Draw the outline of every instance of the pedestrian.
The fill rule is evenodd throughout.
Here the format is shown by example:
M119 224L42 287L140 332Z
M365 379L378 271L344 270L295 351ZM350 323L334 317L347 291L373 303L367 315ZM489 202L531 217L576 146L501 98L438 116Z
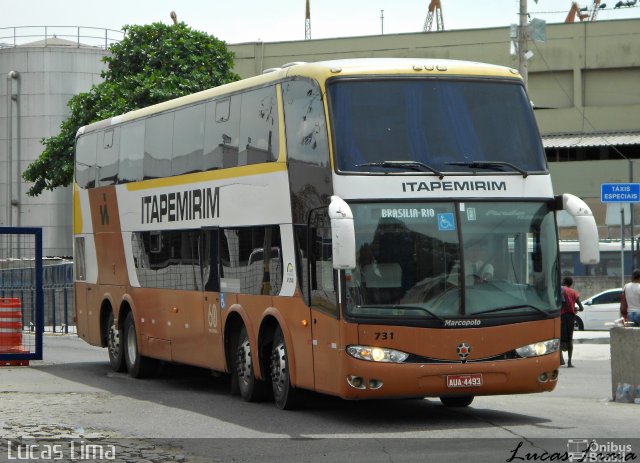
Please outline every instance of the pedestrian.
M565 363L562 351L567 351L568 359L567 367L573 367L572 361L573 345L573 333L575 325L576 311L576 303L581 311L584 309L579 298L579 293L570 287L573 285L573 279L569 276L563 277L561 291L562 289L561 328L561 341L560 364L564 365ZM639 294L639 302L640 300L640 292Z
M621 298L621 305L620 312L625 321L631 322L635 327L640 326L640 269L634 269L632 273L632 280L624 286Z

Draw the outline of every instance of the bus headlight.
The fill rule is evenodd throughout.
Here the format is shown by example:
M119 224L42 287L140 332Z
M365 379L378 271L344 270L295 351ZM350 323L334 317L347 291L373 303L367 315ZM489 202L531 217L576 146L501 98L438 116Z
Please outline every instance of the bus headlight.
M560 343L560 339L552 339L545 341L539 342L527 345L516 349L516 353L521 357L525 358L545 355L553 353L559 350Z
M346 352L351 356L358 359L378 362L401 363L408 358L409 354L395 350L386 348L365 346L355 345L347 346Z

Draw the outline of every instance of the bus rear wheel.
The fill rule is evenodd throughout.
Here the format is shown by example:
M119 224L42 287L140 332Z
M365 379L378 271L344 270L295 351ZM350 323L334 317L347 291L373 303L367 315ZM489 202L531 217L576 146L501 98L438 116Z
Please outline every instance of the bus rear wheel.
M123 338L123 330L115 324L115 321L113 311L111 311L107 323L107 347L111 369L116 372L126 372L126 365L124 357L124 351L122 342Z
M137 337L135 323L133 313L129 312L125 318L124 327L124 354L126 366L130 376L134 378L146 378L152 376L157 371L158 363L156 359L149 358L141 355L139 351L139 347L137 343Z
M243 326L239 334L235 352L235 368L233 374L235 374L237 379L237 384L241 397L248 402L255 402L267 399L270 391L269 386L266 382L259 380L255 377L250 343L247 332L245 327Z
M465 407L469 406L472 402L475 397L471 395L466 396L444 397L440 397L441 403L446 407Z
M279 326L275 333L272 348L270 362L270 371L274 402L279 409L290 410L298 407L300 403L300 391L292 387L290 380L290 374L287 349L282 331Z

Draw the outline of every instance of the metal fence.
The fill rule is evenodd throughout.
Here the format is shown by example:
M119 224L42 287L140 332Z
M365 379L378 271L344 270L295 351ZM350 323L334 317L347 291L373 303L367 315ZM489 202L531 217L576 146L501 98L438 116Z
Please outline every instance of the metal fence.
M125 32L121 30L76 26L21 26L0 28L0 48L10 48L22 46L57 47L94 48L107 49L112 44L120 41L125 37Z
M42 286L44 305L44 331L56 333L75 333L75 324L73 320L73 265L71 261L60 259L45 258L42 262L43 281ZM33 259L22 258L0 261L0 298L16 297L23 301L31 307L35 307L36 289L34 278L35 272L35 263ZM27 324L27 329L33 329L33 322L31 318Z
M42 228L26 228L0 227L0 365L6 362L15 362L42 359L42 337L44 329L44 306L42 252Z

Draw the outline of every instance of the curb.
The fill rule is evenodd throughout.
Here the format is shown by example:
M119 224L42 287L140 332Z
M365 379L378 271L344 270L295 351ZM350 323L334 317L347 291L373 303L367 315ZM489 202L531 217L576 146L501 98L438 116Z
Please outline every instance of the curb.
M610 338L608 337L598 337L596 338L580 338L578 339L574 338L573 340L574 344L610 344Z

